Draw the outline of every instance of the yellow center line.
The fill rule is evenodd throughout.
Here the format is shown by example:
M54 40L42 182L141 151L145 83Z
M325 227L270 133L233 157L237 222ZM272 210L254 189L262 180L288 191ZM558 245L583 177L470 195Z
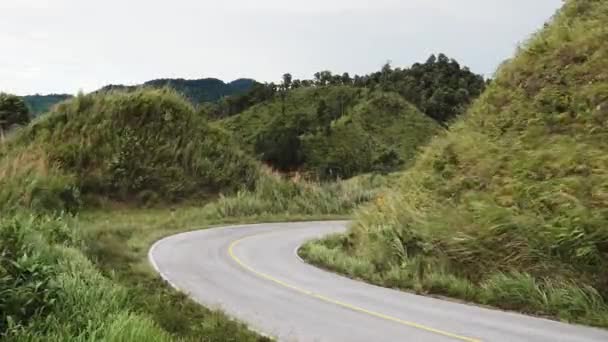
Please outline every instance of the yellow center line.
M247 236L234 241L229 245L228 252L230 256L238 265L259 277L273 282L277 284L305 295L311 297L355 311L367 314L375 317L394 322L407 326L462 341L471 342L481 342L480 340L459 335L448 332L413 322L404 320L384 314L369 310L312 292L298 287L285 282L267 274L257 271L240 260L234 253L234 249L239 243L248 238L258 235L258 234L255 235Z

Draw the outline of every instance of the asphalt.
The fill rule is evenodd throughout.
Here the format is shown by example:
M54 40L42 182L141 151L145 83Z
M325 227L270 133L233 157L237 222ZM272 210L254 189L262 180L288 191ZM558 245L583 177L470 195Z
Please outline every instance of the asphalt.
M203 305L224 310L228 314L247 323L251 328L283 341L468 341L487 341L608 342L608 331L565 323L412 294L376 286L353 280L319 269L303 262L296 254L297 248L310 239L345 230L347 222L281 223L234 226L183 233L160 240L150 250L149 259L161 276L177 289L186 293Z

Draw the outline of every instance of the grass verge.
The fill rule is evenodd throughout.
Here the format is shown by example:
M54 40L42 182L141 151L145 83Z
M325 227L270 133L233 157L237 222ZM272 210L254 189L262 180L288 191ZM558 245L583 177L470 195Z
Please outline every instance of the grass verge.
M484 275L480 281L474 282L443 267L442 261L421 257L404 258L401 263L386 265L375 264L369 259L349 252L350 244L348 235L336 234L325 238L308 242L300 248L299 255L308 262L319 267L378 285L398 289L410 291L423 295L435 295L444 296L484 305L575 323L608 328L608 305L593 287L581 285L572 280L553 278L538 278L522 272L496 272Z

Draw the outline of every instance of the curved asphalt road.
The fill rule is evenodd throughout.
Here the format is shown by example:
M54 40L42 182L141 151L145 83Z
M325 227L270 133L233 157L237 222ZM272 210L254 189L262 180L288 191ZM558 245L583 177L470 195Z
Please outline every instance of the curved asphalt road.
M469 341L538 341L557 342L608 341L608 331L567 324L416 295L362 283L324 271L304 263L295 253L297 248L307 240L331 233L345 231L347 222L310 222L306 223L285 223L236 226L183 233L160 240L150 250L149 259L161 275L176 288L187 293L200 303L213 308L221 308L229 314L248 323L252 328L277 338L281 341Z

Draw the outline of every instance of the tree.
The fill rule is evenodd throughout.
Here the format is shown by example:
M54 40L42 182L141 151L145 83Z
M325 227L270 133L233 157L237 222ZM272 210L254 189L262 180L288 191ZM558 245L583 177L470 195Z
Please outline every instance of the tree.
M446 54L440 53L437 58L437 63L444 64L444 65L449 63L450 59L445 55Z
M324 86L332 83L333 77L332 72L327 70L325 71L318 72L314 74L315 80L315 84L318 86Z
M22 125L27 124L30 120L29 111L24 101L20 97L4 93L0 93L0 139L4 140L5 132L14 125Z
M330 111L331 111L327 104L325 100L323 100L323 99L319 101L317 108L317 121L320 126L325 130L326 134L329 134L331 121L332 120Z
M297 89L302 87L303 86L303 82L300 80L298 79L294 79L291 85L292 90L293 89Z
M480 95L487 83L482 76L474 74L467 68L461 66L456 60L448 58L445 54L441 53L437 55L431 55L424 64L416 63L409 68L392 68L390 62L385 64L380 71L361 77L355 76L354 83L355 87L364 87L389 92L397 92L407 100L422 110L441 124L445 125L457 115L461 113L473 99Z
M282 86L284 90L287 90L291 88L292 82L292 75L289 73L285 73L282 78L283 80Z
M346 73L343 73L341 78L342 84L346 85L350 85L352 82L352 80L348 72L344 72Z

